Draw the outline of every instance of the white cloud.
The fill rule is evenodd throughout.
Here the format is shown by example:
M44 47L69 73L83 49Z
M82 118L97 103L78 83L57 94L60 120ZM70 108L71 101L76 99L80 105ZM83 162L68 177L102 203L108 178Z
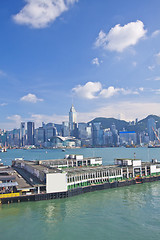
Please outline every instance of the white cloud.
M160 77L158 76L153 79L156 81L160 81Z
M145 37L147 30L144 29L144 25L142 21L137 20L136 22L131 22L123 26L120 26L120 24L118 24L110 30L108 34L107 34L101 30L99 33L99 35L96 40L95 45L97 47L101 47L105 49L106 50L121 52L123 52L125 49L138 43L138 42L141 38Z
M137 91L133 91L128 89L120 88L115 88L112 86L108 87L107 89L103 89L100 93L100 96L104 98L109 98L117 94L118 93L120 93L124 95L133 94L138 94L138 93Z
M38 127L42 125L42 122L49 123L49 122L58 123L62 123L62 121L68 121L68 116L62 115L58 115L54 114L52 115L36 114L32 114L31 117L32 121L33 121L36 123L36 127Z
M20 127L20 122L21 124L22 119L20 115L11 115L13 116L8 116L7 119L13 121L15 125L15 127L19 127L18 128Z
M22 97L20 100L21 101L33 103L37 103L39 101L43 101L43 99L41 99L37 98L35 94L32 94L31 93L27 94L27 95Z
M72 90L78 97L83 98L89 99L102 98L109 98L117 94L118 93L120 93L124 95L133 94L139 94L138 91L133 91L129 89L120 88L116 88L112 86L103 89L102 86L103 85L99 82L88 82L84 85L79 85L72 89Z
M148 69L152 71L154 70L155 66L153 65L149 66L148 65Z
M151 37L155 37L160 34L160 30L157 30L153 32L151 36Z
M20 12L13 16L14 21L19 24L29 25L30 26L34 28L44 28L48 26L48 24L56 20L57 16L58 17L64 12L68 10L70 6L76 2L78 2L78 0L24 0L26 1L26 5L20 10Z
M137 62L133 61L135 62L132 62L132 64L135 68L137 66Z
M160 52L155 55L157 64L160 65Z
M145 88L141 87L138 89L142 92L145 90L143 89Z
M99 60L97 57L92 60L92 64L95 65L99 66L100 65Z
M87 82L86 84L82 86L83 85L79 85L72 89L73 92L79 97L88 99L92 99L97 98L97 94L101 91L102 87L101 83L99 82Z
M119 88L115 88L112 86L108 87L107 89L103 89L100 93L100 96L105 98L109 98L118 93L120 90Z
M1 105L2 107L8 105L7 103L0 103L0 107Z

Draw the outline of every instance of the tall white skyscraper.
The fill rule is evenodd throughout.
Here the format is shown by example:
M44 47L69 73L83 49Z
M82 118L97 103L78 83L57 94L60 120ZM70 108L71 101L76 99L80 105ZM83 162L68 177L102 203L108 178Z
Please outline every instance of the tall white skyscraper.
M70 136L74 136L74 131L77 126L77 113L73 105L72 103L72 105L69 112L69 128Z

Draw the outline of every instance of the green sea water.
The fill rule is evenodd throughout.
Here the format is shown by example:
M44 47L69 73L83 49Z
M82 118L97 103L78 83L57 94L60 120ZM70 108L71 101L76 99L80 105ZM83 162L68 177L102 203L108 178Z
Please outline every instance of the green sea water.
M42 240L58 240L62 239L67 240L81 240L101 239L118 240L134 240L136 239L141 240L160 239L160 182L155 182L151 183L139 184L132 186L94 192L81 195L70 198L36 202L17 203L6 205L0 205L0 239L5 240L29 240L35 239ZM106 165L109 161L109 157L120 157L123 151L124 158L128 153L128 158L132 155L134 150L122 149L118 150L112 149L95 149L95 154L106 156L105 161ZM9 155L1 156L2 161L9 161L10 156L19 157L15 154L19 154L19 149L16 153L13 151L6 153ZM142 155L148 157L148 149L136 150L136 154ZM160 157L158 148L150 152L150 157ZM36 152L28 152L25 153L29 155L26 157L31 159ZM44 151L41 156L43 155L43 160L46 153ZM86 150L81 150L85 154L89 154L84 151ZM37 157L40 151L37 150ZM61 154L60 152L56 155Z

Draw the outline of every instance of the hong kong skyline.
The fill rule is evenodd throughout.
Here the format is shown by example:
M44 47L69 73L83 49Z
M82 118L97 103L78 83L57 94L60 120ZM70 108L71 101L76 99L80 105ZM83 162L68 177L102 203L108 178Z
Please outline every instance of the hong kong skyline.
M115 0L111 2L104 0L92 0L92 2L85 0L19 0L15 1L7 0L0 2L0 29L1 33L0 44L0 80L1 84L0 93L0 129L12 129L20 126L20 121L34 121L37 127L43 122L49 122L60 123L68 120L68 112L73 102L78 114L78 122L87 122L96 117L112 117L129 121L145 118L149 114L159 115L160 103L160 35L159 12L160 2L156 0L152 1L146 0L130 2L126 0L122 2Z

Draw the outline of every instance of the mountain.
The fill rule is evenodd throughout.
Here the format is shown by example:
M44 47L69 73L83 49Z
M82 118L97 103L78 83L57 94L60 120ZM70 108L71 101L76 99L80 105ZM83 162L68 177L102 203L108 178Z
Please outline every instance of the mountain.
M96 118L89 122L90 123L92 123L101 122L102 126L103 129L107 128L111 128L111 125L115 124L118 131L119 129L119 131L122 130L124 128L128 128L126 127L130 124L129 123L123 120L119 120L114 118L108 118L98 117L100 118Z
M101 122L102 126L103 129L107 128L111 128L111 125L114 123L118 131L120 131L124 129L128 131L134 131L139 132L146 131L147 129L147 122L149 118L153 118L156 122L156 127L159 128L160 128L160 117L155 115L148 115L147 117L137 122L138 123L134 125L129 122L123 120L119 120L114 118L104 118L102 117L96 118L89 122L90 123Z

